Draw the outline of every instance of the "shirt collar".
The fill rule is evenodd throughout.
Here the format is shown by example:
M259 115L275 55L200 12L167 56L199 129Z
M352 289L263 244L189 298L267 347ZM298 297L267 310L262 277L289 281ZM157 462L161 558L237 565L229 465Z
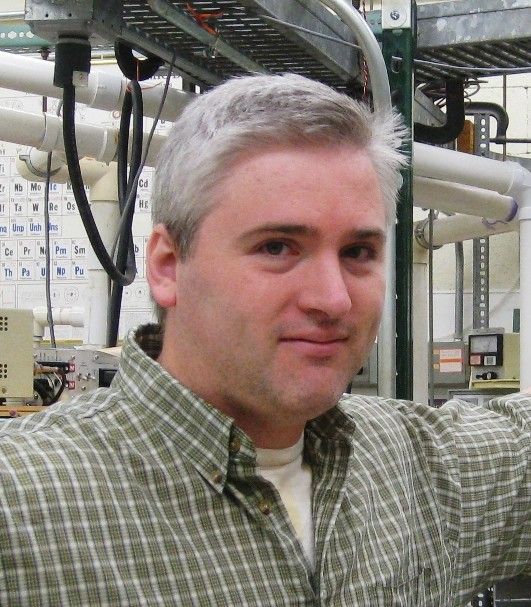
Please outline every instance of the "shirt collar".
M190 461L204 478L219 492L223 490L230 470L240 474L253 473L255 469L256 455L254 445L248 436L234 424L234 420L221 412L198 396L173 377L156 361L162 347L162 332L159 325L150 324L141 326L129 333L124 341L119 371L114 384L123 390L127 398L146 420L150 427L157 423L158 430L175 444L175 449ZM307 424L305 433L306 447L316 454L324 444L330 447L337 442L350 441L356 425L340 404L331 410Z
M234 424L233 420L206 402L170 375L154 358L158 356L162 341L162 334L159 325L144 325L130 332L124 341L120 366L115 385L122 389L136 411L140 411L150 428L156 424L158 430L174 443L176 451L192 463L203 477L218 491L222 491L226 482L230 459L236 458L254 468L255 452L251 441L247 435Z

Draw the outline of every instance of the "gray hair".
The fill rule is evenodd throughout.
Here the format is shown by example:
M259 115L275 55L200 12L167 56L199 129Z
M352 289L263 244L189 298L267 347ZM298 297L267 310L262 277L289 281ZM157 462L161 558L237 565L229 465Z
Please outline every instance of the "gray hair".
M396 113L372 113L367 106L321 83L293 74L281 75L255 75L233 78L198 97L187 106L173 126L158 158L152 194L152 216L154 223L163 223L177 243L182 259L189 255L194 236L201 222L213 205L213 190L239 156L246 151L255 151L272 146L331 145L349 144L366 151L370 158L377 174L389 221L393 219L397 192L401 182L399 170L406 160L398 150L406 132Z

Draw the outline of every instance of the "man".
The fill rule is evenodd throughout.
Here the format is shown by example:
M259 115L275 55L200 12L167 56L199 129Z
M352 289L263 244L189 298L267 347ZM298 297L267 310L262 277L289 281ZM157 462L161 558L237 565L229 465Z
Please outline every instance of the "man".
M125 341L119 373L110 389L100 390L69 405L53 406L48 413L10 422L0 431L0 605L259 605L460 606L489 582L530 570L529 397L518 395L497 400L487 410L452 401L440 409L392 400L341 394L373 345L384 298L384 246L398 182L400 130L393 116L374 116L357 103L323 85L292 75L247 77L230 81L193 101L175 125L158 164L153 202L155 226L148 245L147 275L163 327L141 327Z

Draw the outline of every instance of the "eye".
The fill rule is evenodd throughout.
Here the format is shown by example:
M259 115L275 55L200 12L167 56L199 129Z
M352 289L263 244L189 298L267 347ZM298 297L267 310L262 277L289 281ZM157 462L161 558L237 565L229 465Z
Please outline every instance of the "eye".
M351 259L362 260L367 260L372 259L377 255L373 248L366 245L357 245L355 246L351 246L344 250L344 256Z
M277 240L273 240L266 243L262 245L261 250L269 255L274 256L279 256L283 254L287 254L289 251L289 247L285 242Z

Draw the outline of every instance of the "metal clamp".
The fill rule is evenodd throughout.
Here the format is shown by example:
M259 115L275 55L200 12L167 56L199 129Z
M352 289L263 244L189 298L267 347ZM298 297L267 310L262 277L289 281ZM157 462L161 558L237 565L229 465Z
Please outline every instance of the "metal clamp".
M414 229L414 235L415 239L420 246L427 250L431 249L430 248L430 244L426 238L425 232L429 224L429 217L416 223ZM442 245L433 246L435 245L431 245L432 250L440 249Z

